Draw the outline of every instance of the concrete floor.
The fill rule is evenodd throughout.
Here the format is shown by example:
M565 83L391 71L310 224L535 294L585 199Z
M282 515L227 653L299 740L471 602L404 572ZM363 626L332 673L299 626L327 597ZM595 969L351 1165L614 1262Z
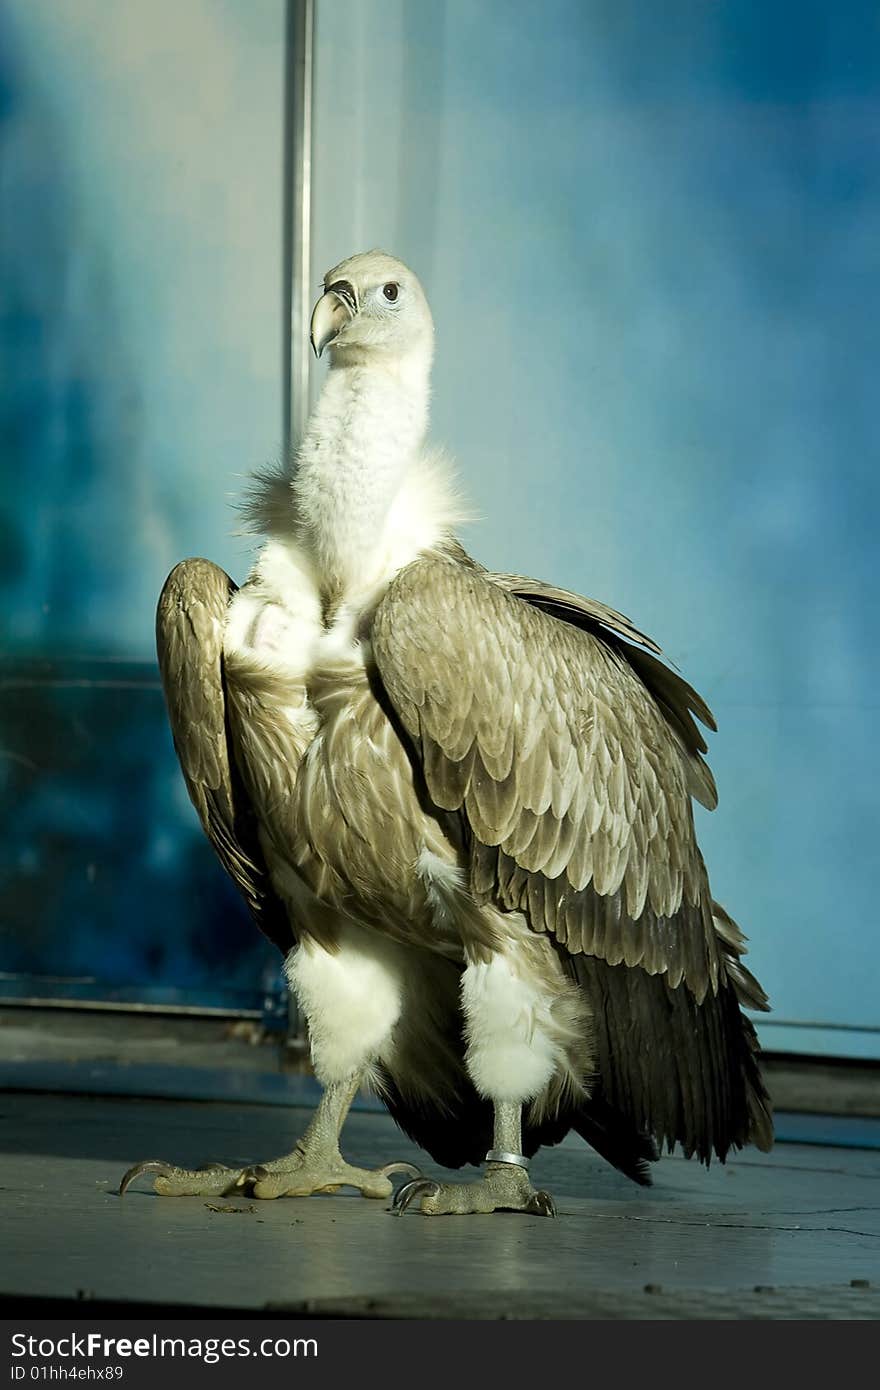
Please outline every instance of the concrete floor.
M431 1317L880 1318L880 1152L783 1144L767 1157L751 1151L709 1171L673 1156L658 1164L653 1189L637 1189L575 1139L539 1155L532 1168L536 1184L554 1192L559 1221L514 1214L428 1219L413 1210L398 1220L380 1203L352 1194L263 1202L244 1199L158 1198L145 1179L121 1201L115 1191L122 1172L138 1158L162 1157L193 1165L212 1158L235 1164L265 1159L290 1148L308 1115L267 1106L21 1094L1 1098L0 1184L4 1203L0 1295L191 1308L349 1316ZM370 1165L407 1157L432 1174L440 1171L401 1136L385 1114L352 1113L343 1136L346 1157Z

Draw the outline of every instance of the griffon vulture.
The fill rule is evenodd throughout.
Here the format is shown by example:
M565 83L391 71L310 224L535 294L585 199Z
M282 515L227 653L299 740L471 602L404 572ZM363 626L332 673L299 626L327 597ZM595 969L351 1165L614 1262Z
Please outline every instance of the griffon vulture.
M553 1215L552 1198L529 1183L529 1156L574 1130L621 1171L644 1184L660 1143L707 1161L748 1143L770 1147L773 1127L758 1069L756 1033L740 1008L765 1009L766 996L742 962L744 937L712 895L695 835L691 798L714 808L716 792L695 718L714 729L711 713L695 691L657 658L659 649L616 611L546 583L486 571L455 540L460 511L443 459L425 448L434 326L420 282L399 260L373 250L330 270L310 324L314 350L330 349L331 366L290 473L258 480L249 511L266 541L242 588L206 559L185 560L169 575L158 608L158 655L177 754L203 828L260 927L285 955L289 983L308 1022L314 1071L325 1091L310 1124L290 1155L241 1170L214 1165L196 1172L153 1160L130 1169L121 1186L150 1171L161 1194L223 1193L239 1187L258 1197L305 1195L349 1185L376 1199L392 1195L394 1173L409 1174L394 1203L432 1214L516 1210ZM376 1088L399 1126L443 1166L486 1165L467 1183L429 1181L405 1163L368 1171L342 1159L339 1134L354 1095L365 1082Z

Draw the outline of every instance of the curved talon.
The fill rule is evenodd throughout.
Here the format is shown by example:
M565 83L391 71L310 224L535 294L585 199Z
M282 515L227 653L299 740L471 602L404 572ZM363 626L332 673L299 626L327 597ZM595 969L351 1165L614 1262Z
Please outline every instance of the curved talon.
M122 1197L132 1182L138 1177L145 1173L151 1173L160 1176L170 1177L173 1172L173 1165L161 1160L148 1160L137 1163L128 1169L121 1180L117 1194Z
M435 1181L421 1177L407 1182L398 1189L392 1201L392 1209L396 1215L401 1216L416 1197L423 1197L436 1196L440 1191L440 1184Z
M421 1178L413 1179L403 1184L394 1194L392 1198L392 1209L399 1214L404 1210L412 1194L410 1190L415 1188L421 1180Z
M525 1209L528 1213L553 1218L557 1218L557 1210L552 1196L544 1190L533 1192Z
M420 1179L424 1176L419 1168L412 1164L404 1161L390 1162L376 1171L383 1177L388 1177L400 1173L406 1173L414 1180Z
M186 1170L162 1160L146 1160L132 1166L123 1176L118 1190L121 1198L135 1179L146 1173L154 1175L155 1180L165 1179L171 1182L194 1179L198 1174L211 1175L221 1175L227 1188L232 1181L236 1187L241 1185L241 1171L216 1161L203 1164L197 1169ZM214 1195L226 1189L217 1187L216 1183L208 1188L193 1187L190 1195ZM163 1196L162 1189L155 1188Z

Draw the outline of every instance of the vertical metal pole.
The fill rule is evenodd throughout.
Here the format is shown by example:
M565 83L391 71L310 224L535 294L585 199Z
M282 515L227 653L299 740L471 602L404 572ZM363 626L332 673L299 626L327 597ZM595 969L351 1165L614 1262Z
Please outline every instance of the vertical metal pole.
M286 0L283 159L283 293L284 299L282 357L282 430L284 466L288 465L302 435L308 413L311 359L308 337L310 302L312 120L315 0ZM299 1018L294 995L288 992L288 1020L285 1056L298 1061L308 1052L304 1020Z
M283 376L283 409L282 432L285 463L299 442L308 413L310 361L308 337L310 260L313 66L314 60L314 0L286 0L283 172L283 271L284 303L282 356Z

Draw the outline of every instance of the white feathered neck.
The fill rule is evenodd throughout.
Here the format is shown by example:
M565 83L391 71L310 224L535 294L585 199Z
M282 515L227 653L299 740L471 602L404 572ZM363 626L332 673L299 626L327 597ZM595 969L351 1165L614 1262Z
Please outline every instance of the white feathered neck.
M259 475L244 509L249 520L268 536L273 570L279 557L275 552L278 545L295 552L298 565L306 561L322 594L335 601L355 602L380 588L417 555L447 542L467 514L457 490L451 466L441 451L425 447L429 400L429 363L409 361L406 368L362 362L331 367L307 427L291 473Z

